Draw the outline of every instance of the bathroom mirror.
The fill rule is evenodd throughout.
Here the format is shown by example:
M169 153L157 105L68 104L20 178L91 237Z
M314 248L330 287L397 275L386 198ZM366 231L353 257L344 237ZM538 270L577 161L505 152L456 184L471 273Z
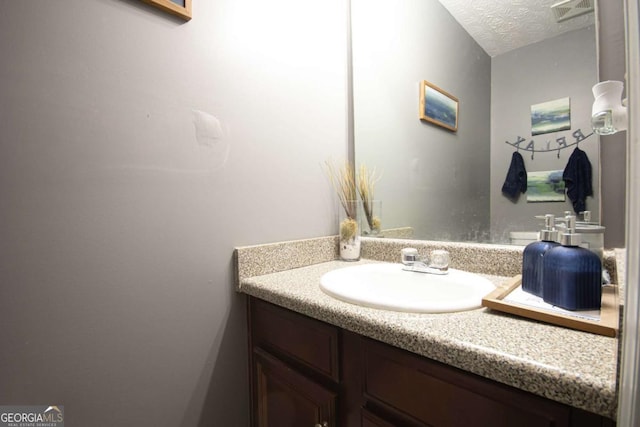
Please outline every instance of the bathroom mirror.
M593 221L600 220L599 138L591 133L590 118L593 99L591 88L597 81L596 37L593 11L558 23L551 7L557 0L514 3L510 1L475 2L446 0L351 0L351 38L352 44L354 148L355 165L365 164L382 175L376 186L375 198L382 201L382 229L410 230L415 239L526 244L515 232L536 232L541 226L534 216L550 213L560 216L566 211L573 211L572 203L556 185L574 149L578 147L586 153L591 164L593 196L586 199L586 208L591 211ZM419 118L420 88L425 80L458 100L457 132ZM513 202L501 192L515 150L521 155L530 178L530 189ZM541 129L531 125L547 114L553 114L552 123ZM492 35L480 28L483 21L498 31ZM561 113L553 111L559 102Z

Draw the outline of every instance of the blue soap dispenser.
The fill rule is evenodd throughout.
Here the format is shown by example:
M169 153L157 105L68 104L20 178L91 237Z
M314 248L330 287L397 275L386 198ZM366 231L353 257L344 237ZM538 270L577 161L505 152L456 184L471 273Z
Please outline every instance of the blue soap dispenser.
M589 310L600 309L602 294L602 266L598 256L587 249L580 247L581 241L580 234L575 233L576 216L570 215L564 218L566 225L566 232L562 234L561 245L548 250L543 258L544 279L542 296L545 302L568 310Z
M558 233L555 227L555 216L551 214L547 214L543 216L539 216L535 217L545 219L545 225L544 229L540 231L540 240L529 244L525 248L523 252L522 289L527 292L542 298L543 268L543 257L548 250L559 245L558 241Z

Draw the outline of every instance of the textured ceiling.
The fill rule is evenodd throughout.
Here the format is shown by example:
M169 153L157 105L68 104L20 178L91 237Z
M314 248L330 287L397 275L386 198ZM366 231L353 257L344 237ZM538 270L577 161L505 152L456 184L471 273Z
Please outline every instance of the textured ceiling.
M551 6L560 0L438 0L491 57L496 56L514 49L547 39L566 32L578 29L594 24L595 20L594 13L590 13L570 19L560 23L556 22Z

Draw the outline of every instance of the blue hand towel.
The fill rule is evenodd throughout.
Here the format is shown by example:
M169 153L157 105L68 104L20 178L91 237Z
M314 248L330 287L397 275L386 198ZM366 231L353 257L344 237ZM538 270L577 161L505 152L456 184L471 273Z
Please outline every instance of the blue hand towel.
M527 189L527 174L524 163L524 159L517 151L513 153L511 163L504 183L502 187L502 193L507 197L515 201L518 197L520 193L525 193Z
M566 192L573 205L573 208L576 214L586 210L586 197L593 195L592 182L592 169L591 164L585 152L576 147L570 157L563 174L563 179L565 183Z

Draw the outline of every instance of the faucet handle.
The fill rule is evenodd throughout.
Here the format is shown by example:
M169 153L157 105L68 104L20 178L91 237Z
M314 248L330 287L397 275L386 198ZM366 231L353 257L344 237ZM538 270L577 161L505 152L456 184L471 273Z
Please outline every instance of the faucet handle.
M431 253L429 267L438 269L442 271L447 271L450 263L450 255L448 251L444 250L433 250Z
M404 248L401 250L401 254L402 264L409 265L411 265L416 262L420 261L420 258L417 249L413 248Z

